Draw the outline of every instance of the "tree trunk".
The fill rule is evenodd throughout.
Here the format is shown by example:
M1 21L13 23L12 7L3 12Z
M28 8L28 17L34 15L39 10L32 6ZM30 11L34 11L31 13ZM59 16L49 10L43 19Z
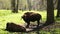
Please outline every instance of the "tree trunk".
M15 10L15 0L11 0L11 5L12 11L14 14Z
M19 0L16 0L17 4L16 2L16 9L15 7L16 11L15 9L16 13L18 13L18 8Z
M29 11L31 11L31 2L30 1L32 0L27 0Z
M18 13L18 4L16 4L16 0L11 0L11 5L13 14L14 13ZM17 0L17 1L18 1L19 0Z
M54 11L53 0L47 0L47 23L54 23Z
M60 0L58 0L57 9L57 17L56 15L57 18L60 17Z
M53 23L54 23L54 11L53 0L47 0L47 20L45 24L44 23L42 27L48 26L49 25Z

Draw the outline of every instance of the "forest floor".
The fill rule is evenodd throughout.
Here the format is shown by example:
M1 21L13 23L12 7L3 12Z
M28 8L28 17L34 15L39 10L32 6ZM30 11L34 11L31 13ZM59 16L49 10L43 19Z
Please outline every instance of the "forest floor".
M25 11L21 12L23 11L19 11L19 13L12 13L11 10L0 10L0 34L22 34L20 33L25 34L36 34L36 31L27 33L22 32L24 33L20 32L12 32L14 33L3 30L7 27L6 26L7 22L14 22L16 24L23 24L24 26L25 22L22 20L21 16L25 13L23 12L27 12ZM60 18L56 19L55 17L55 23L45 27L41 29L42 30L38 32L41 34L60 34ZM46 20L46 11L42 11L38 12L40 11L34 11L42 15L42 22L43 24ZM54 15L56 16L56 12L57 13L55 9Z
M48 31L52 30L53 29L59 28L60 30L60 22L56 22L43 28L43 30Z
M56 22L54 23L44 27L43 29L42 27L42 30L50 32L50 31L54 31L56 29L60 29L60 22ZM37 25L32 24L28 27L30 28L26 28L28 32L29 31L34 30L33 28L37 28ZM45 23L41 23L40 25L44 24ZM36 32L36 29L35 30Z

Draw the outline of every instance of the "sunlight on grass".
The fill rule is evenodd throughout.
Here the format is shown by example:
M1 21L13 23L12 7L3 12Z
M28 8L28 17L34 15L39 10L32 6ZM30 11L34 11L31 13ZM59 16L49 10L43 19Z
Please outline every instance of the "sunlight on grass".
M3 16L11 14L11 10L0 10L0 16Z
M0 34L10 34L8 33L12 34L11 33L3 30L6 28L6 23L9 22L13 22L17 24L24 24L25 23L21 17L25 12L30 12L28 11L19 11L19 13L12 13L11 10L0 10ZM45 11L29 11L31 12L35 12L41 14L42 18L42 21L46 22L44 21L46 21L46 17L47 11L43 10ZM57 10L54 10L54 14L56 17L57 11ZM50 34L50 32L47 32L44 34ZM44 32L46 31L39 31L43 34L43 32ZM18 33L13 33L13 34L17 34ZM34 34L36 33L32 33L30 34ZM57 28L57 30L58 30L58 29Z

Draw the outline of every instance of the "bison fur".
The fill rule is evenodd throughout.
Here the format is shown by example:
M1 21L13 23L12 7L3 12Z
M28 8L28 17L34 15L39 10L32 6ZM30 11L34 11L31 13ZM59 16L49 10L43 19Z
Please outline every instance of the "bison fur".
M30 24L30 22L32 22L37 21L37 25L38 27L41 19L41 15L38 13L31 12L27 12L25 13L24 13L22 17L23 19L27 24L26 28L27 27L28 28Z
M20 25L19 25L12 23L7 23L6 26L6 30L12 32L22 32L26 31L26 28Z

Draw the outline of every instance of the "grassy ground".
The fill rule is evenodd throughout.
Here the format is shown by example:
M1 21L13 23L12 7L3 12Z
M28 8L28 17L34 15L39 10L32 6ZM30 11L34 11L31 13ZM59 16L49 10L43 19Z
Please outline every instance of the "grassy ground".
M4 30L6 27L6 23L9 22L13 22L17 24L24 24L24 22L21 17L23 14L24 13L28 11L21 12L23 11L19 11L19 13L12 13L11 10L0 10L0 34L36 34L36 30L35 32L24 33L18 32L9 32ZM60 32L59 28L53 28L55 29L51 29L51 31L42 30L38 32L40 33L43 34L60 34L59 32ZM42 22L45 22L46 20L46 11L33 11L34 12L36 12L42 15ZM59 17L58 19L55 18L56 22L60 22L60 21ZM55 10L54 14L56 17L56 13L58 12L55 12L58 10ZM31 11L29 11L31 12L33 12ZM59 23L59 25L60 25L60 24Z

